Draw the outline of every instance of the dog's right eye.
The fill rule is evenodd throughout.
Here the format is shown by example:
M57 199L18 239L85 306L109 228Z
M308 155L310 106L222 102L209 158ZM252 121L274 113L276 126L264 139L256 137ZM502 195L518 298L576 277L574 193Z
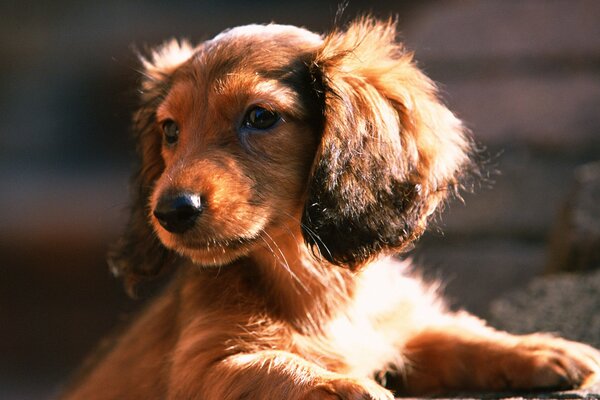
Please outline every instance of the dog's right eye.
M279 114L273 111L264 108L259 106L257 106L250 109L247 113L244 119L243 124L243 128L248 128L254 130L266 130L272 128L275 124L281 120L281 118Z
M179 127L175 121L169 119L162 123L162 127L164 138L166 143L170 145L174 144L178 141L179 135Z

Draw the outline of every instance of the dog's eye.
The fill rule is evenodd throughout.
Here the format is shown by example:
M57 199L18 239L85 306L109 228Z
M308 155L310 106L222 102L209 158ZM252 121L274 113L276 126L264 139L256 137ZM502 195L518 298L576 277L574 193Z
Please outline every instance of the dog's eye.
M243 127L252 129L261 130L265 130L270 128L274 126L281 118L279 114L275 112L269 110L262 107L257 106L249 110L246 115L243 122Z
M174 144L178 141L179 135L179 127L175 121L169 119L162 123L162 128L166 144Z

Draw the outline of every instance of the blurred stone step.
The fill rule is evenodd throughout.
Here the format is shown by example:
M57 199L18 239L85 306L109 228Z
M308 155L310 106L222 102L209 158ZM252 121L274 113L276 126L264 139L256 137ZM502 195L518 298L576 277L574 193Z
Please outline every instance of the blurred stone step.
M421 8L413 18L405 23L403 32L411 48L418 50L421 59L456 59L483 58L544 56L550 54L597 54L600 49L600 2L594 0L550 1L539 0L521 1L508 1L455 2L432 2Z
M467 79L456 82L443 83L446 100L450 107L466 124L473 132L475 138L489 145L497 145L518 142L543 149L566 151L585 151L595 146L600 153L600 68L597 74L561 75L548 78L534 76L524 77L506 77L495 79Z
M432 238L428 236L422 243L418 243L414 253L410 254L419 272L429 279L440 282L447 299L453 308L463 308L485 318L490 302L502 294L524 285L540 273L543 267L544 255L545 250L543 244L527 243L516 241L491 239L477 240L452 240L448 238Z
M454 2L432 3L423 7L402 26L403 36L409 48L416 52L416 58L427 73L440 83L448 103L474 132L475 137L487 144L497 145L518 141L537 146L568 150L573 147L580 149L591 145L600 150L600 114L598 108L600 99L600 2L589 0L559 1L537 1L523 2L514 1L490 2Z
M128 208L128 171L110 165L106 165L101 168L82 168L76 171L31 169L12 167L0 171L0 186L9 189L0 195L0 238L4 244L42 244L50 240L62 241L75 240L92 241L116 236L125 222Z
M498 150L490 148L488 165L484 167L492 173L489 182L482 182L480 187L476 187L473 193L464 194L464 202L457 200L452 201L441 215L439 227L448 237L506 237L530 240L545 240L561 204L568 193L573 170L582 163L576 158L564 157L560 154L540 154L522 146L511 146L507 144L506 148Z

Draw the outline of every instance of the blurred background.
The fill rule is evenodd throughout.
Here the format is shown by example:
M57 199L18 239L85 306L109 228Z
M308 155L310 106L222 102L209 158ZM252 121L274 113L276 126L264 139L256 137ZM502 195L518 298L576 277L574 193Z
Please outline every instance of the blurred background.
M106 0L97 2L62 0L32 2L26 0L0 3L0 287L0 399L49 399L97 342L143 302L127 299L120 282L110 275L104 259L107 246L117 236L125 220L128 176L135 157L129 135L130 115L135 107L139 65L133 49L145 50L171 37L188 38L195 43L211 37L225 28L241 24L274 22L300 25L319 32L331 28L340 1L151 1ZM546 272L562 269L554 264L561 239L551 232L564 230L566 210L579 186L580 166L600 159L600 2L592 0L534 1L380 1L350 0L343 20L367 11L379 17L398 16L401 39L414 51L420 67L440 84L446 103L467 123L481 147L485 147L489 180L476 188L476 193L448 206L439 229L425 236L410 255L433 277L444 278L451 303L489 318L490 302Z

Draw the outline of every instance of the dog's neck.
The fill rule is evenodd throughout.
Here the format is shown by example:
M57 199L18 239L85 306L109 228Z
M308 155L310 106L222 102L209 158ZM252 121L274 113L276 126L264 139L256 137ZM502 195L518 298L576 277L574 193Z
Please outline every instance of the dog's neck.
M354 281L349 270L331 265L314 257L303 242L289 239L300 237L300 232L294 235L284 235L274 238L274 244L258 248L248 256L251 264L257 268L258 278L261 282L261 288L268 311L275 313L275 317L282 318L296 326L304 329L308 327L317 330L341 308L351 300L354 287Z
M354 292L355 278L350 270L331 265L314 257L304 243L295 239L302 237L300 232L292 233L288 231L281 235L269 234L269 241L254 248L252 252L228 265L207 269L189 265L181 276L181 295L187 299L183 303L193 308L185 312L186 315L196 315L207 307L225 303L236 309L253 309L262 308L265 315L277 320L282 320L302 333L316 333L351 301Z

